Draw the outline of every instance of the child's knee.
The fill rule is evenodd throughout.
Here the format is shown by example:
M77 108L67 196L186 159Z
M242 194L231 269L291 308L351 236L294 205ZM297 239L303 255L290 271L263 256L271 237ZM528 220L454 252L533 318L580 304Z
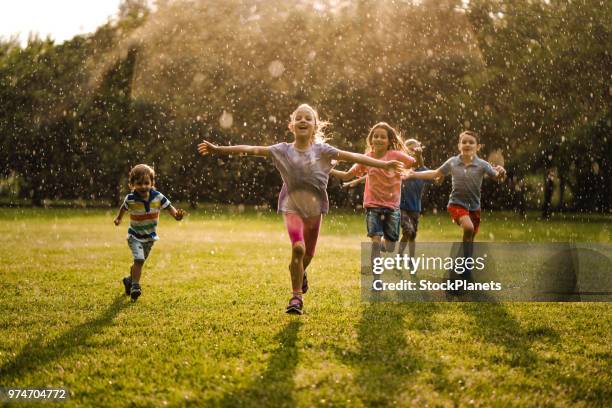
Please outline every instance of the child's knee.
M412 230L407 230L403 232L402 241L405 242L411 242L415 241L416 237L416 231Z
M468 223L463 223L462 227L463 227L464 232L470 234L474 234L475 230L474 225L470 222L466 222Z
M373 243L381 243L382 241L382 236L380 235L375 235L370 237Z
M297 242L293 245L292 250L292 257L297 258L303 258L305 255L305 247L303 243L301 242Z

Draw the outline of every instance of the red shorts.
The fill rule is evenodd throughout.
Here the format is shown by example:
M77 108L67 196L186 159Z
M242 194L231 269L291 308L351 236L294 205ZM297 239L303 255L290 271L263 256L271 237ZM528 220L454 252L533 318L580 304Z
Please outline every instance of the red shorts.
M459 224L459 219L465 216L469 216L473 224L474 228L474 233L478 233L479 229L481 217L481 213L480 209L473 211L469 211L465 208L459 205L449 204L447 209L453 221Z
M321 215L307 218L303 218L299 215L294 213L285 213L284 218L288 233L292 246L297 242L303 242L305 247L305 254L308 256L313 257L315 252L316 245L318 238L322 217Z

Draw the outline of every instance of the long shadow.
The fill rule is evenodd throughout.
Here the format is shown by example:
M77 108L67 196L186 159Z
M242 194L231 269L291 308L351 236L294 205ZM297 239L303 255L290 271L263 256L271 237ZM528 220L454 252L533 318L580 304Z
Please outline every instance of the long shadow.
M355 351L337 351L339 357L344 363L357 367L356 383L359 388L360 399L367 406L386 406L394 404L401 396L397 394L405 389L406 384L414 374L424 366L423 351L414 349L414 345L409 345L406 340L406 331L410 328L406 323L406 317L412 314L414 318L413 328L423 332L431 329L430 318L438 306L433 303L370 303L365 308L358 326L359 349Z
M495 302L465 304L463 310L473 316L476 322L472 327L472 332L484 341L498 345L506 350L506 355L496 357L494 363L504 363L512 367L520 367L527 368L536 363L538 356L531 349L533 341L537 338L545 338L549 341L556 342L559 338L558 333L549 327L543 327L532 330L524 330L516 319L508 313L504 304Z
M125 300L125 296L119 294L105 311L95 319L87 321L67 331L47 344L44 343L44 337L39 337L24 346L17 356L0 367L0 377L5 384L10 384L27 373L35 371L51 362L71 355L77 351L79 347L85 343L88 338L110 324L117 314L128 304Z
M279 346L273 353L269 360L267 368L260 378L245 388L231 391L224 395L219 402L209 401L212 405L226 407L263 406L286 407L293 407L297 405L293 397L293 392L295 385L293 377L298 361L298 350L296 345L301 321L296 319L290 322L274 337Z

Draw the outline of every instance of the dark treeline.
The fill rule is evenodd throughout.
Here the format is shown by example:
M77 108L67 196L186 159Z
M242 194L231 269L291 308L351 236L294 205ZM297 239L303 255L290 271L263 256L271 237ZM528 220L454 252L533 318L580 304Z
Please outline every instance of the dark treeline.
M127 188L128 168L142 161L153 165L158 173L158 186L174 200L251 204L274 203L281 179L265 159L200 158L195 146L203 137L220 144L270 144L291 139L286 126L290 113L301 102L311 103L330 123L330 143L349 150L364 151L367 129L383 119L426 145L426 163L434 168L456 152L459 131L472 128L483 136L483 158L504 163L510 174L504 184L484 183L484 208L523 210L538 207L547 216L554 210L612 211L611 141L612 9L606 1L471 0L467 5L460 1L259 1L253 0L201 1L161 0L150 6L145 0L124 0L116 18L89 36L78 36L58 46L50 39L31 38L24 48L13 40L0 40L0 179L0 195L10 190L40 206L45 199L83 199L116 204ZM445 207L450 180L428 193L427 207ZM332 181L329 195L337 206L355 206L354 198Z

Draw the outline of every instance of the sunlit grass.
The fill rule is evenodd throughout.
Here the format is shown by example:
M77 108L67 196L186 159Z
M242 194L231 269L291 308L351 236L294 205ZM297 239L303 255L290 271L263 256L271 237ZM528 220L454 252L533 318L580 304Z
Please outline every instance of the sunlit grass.
M298 318L283 314L289 286L287 269L289 246L281 218L273 213L195 211L181 224L164 215L159 228L160 239L145 266L142 297L134 305L122 296L121 277L126 275L131 258L125 240L126 226L114 227L110 210L3 209L0 213L0 311L0 385L6 387L63 387L70 390L71 399L65 406L185 405L240 406L343 406L430 405L533 406L606 405L610 404L611 314L607 303L546 304L528 303L482 304L411 303L370 304L361 302L359 283L359 249L366 232L363 215L339 212L326 217L310 274L312 290L306 297L307 314ZM480 239L500 241L547 241L610 242L610 217L599 216L542 222L529 215L526 222L514 214L484 214ZM423 216L418 239L425 241L455 240L461 231L443 214Z

